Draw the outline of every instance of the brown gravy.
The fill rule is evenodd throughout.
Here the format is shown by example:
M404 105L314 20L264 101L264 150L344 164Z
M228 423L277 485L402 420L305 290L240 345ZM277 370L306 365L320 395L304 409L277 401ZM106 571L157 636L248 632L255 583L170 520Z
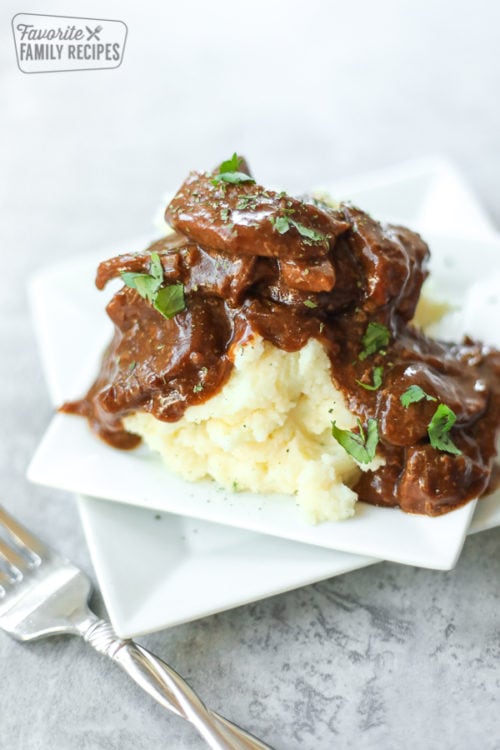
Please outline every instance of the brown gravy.
M168 206L165 217L176 232L140 253L119 256L100 264L96 282L99 288L121 273L151 273L152 253L160 256L164 285L183 284L186 308L168 320L134 289L125 285L108 304L107 311L115 326L115 335L104 356L99 377L83 399L63 405L60 410L85 416L98 434L116 448L134 448L141 439L123 430L122 417L139 409L167 422L180 419L187 407L209 399L222 388L232 371L232 348L256 332L282 350L297 351L312 337L321 341L330 358L333 384L345 394L349 408L365 425L369 418L377 421L379 440L377 451L387 462L375 472L363 472L355 489L362 500L376 505L399 506L407 512L440 515L485 492L490 482L500 421L500 353L468 339L454 345L431 340L410 324L427 271L428 247L418 235L403 227L379 224L364 212L344 203L336 209L307 197L301 200L263 188L249 181L233 184L223 181L213 184L214 174L192 173ZM448 405L457 418L449 434L459 452L455 454L430 446L428 427L439 403ZM367 355L362 344L370 322L386 327L389 341ZM400 397L415 384L430 397L404 408ZM376 368L382 380L378 388L373 385Z

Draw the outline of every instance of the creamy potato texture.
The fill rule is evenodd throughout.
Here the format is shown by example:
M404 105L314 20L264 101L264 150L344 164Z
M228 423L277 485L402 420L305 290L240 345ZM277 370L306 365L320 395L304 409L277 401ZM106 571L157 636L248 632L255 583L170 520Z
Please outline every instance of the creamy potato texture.
M278 349L257 335L250 342L234 350L234 368L228 381L219 393L201 405L189 407L181 419L174 423L161 421L146 412L136 412L123 419L126 429L141 436L151 449L158 452L167 466L187 480L213 479L231 491L249 491L260 494L281 493L293 495L310 522L317 523L328 520L341 520L353 516L358 495L351 489L363 471L381 466L382 459L376 458L371 464L359 465L331 435L331 425L334 420L342 429L354 429L357 419L347 408L343 394L333 387L328 358L321 344L313 338L301 350L291 353ZM414 323L422 327L436 322L448 309L430 294L423 292Z
M137 412L123 419L126 429L141 436L150 448L159 452L169 468L190 481L211 478L230 490L295 495L297 502L311 522L345 519L353 515L357 497L351 488L358 478L361 470L376 468L381 462L376 458L371 464L360 467L332 437L331 424L334 419L339 427L350 429L356 426L356 419L346 406L343 394L335 389L332 383L328 358L320 343L312 338L301 350L291 353L278 349L258 336L234 351L234 368L228 381L221 391L203 404L189 407L180 421L170 423L158 420L148 413Z
M235 154L211 173L192 171L169 203L164 216L172 231L143 251L116 256L100 263L95 282L99 289L118 276L125 283L106 306L116 332L105 353L98 376L82 399L62 405L61 411L82 415L107 443L121 449L135 448L142 440L161 455L170 469L189 481L211 478L229 490L293 496L313 522L352 517L358 494L365 502L433 516L447 512L486 490L491 475L492 444L500 417L497 352L483 352L480 344L469 339L458 345L434 340L407 322L414 314L427 274L429 248L419 235L404 227L379 223L353 205L323 199L301 199L257 185L243 159ZM448 305L422 299L417 312L424 329L448 311ZM363 415L364 425L358 432L356 415ZM474 385L479 379L486 384L480 392ZM480 416L485 430L475 429Z
M293 353L284 352L257 336L249 343L234 350L234 368L229 380L219 393L201 405L189 407L182 418L175 423L160 421L147 412L136 412L123 419L126 430L141 436L150 449L158 452L167 466L188 481L212 479L231 491L249 491L260 494L279 493L293 495L310 522L317 523L327 520L341 520L354 515L357 496L352 489L362 470L375 469L384 462L378 457L369 465L358 464L331 435L332 421L344 429L354 429L357 419L347 408L343 394L333 386L328 358L319 341L311 339L303 349ZM438 320L450 309L425 287L417 308L414 323L422 329ZM173 231L163 221L163 208L158 224L164 233ZM329 196L319 196L332 206L337 206Z

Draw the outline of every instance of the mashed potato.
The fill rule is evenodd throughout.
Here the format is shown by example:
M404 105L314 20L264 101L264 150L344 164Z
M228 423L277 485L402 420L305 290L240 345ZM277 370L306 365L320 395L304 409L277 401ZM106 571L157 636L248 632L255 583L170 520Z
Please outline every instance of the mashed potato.
M361 472L378 468L384 461L378 457L370 464L359 465L332 436L331 424L334 420L342 429L354 429L357 419L347 408L343 394L332 385L329 359L320 343L312 338L299 352L290 353L276 348L259 337L234 351L234 368L229 380L221 391L202 405L189 407L182 418L174 423L162 422L146 412L137 412L124 418L125 429L141 436L151 450L157 451L170 469L189 481L213 479L229 490L295 495L309 522L317 523L327 520L340 520L353 516L357 495L352 489ZM450 309L425 284L413 323L424 329L441 318ZM164 234L173 230L165 223L163 206L155 222ZM328 195L319 192L316 196L336 209L337 205ZM168 203L172 196L168 195L164 201Z
M280 350L258 336L234 351L234 368L228 381L221 391L203 404L189 407L182 419L173 423L160 421L148 413L137 412L124 419L126 429L141 436L150 448L159 452L170 469L190 481L211 478L230 490L296 495L297 502L311 522L343 519L353 515L357 497L351 488L363 470L378 468L382 461L378 458L361 468L331 435L331 424L334 419L340 428L351 429L356 426L356 419L346 406L343 394L335 389L331 380L329 360L321 344L312 338L300 351L290 353Z
M169 468L187 480L213 479L229 490L295 495L297 502L311 523L344 519L353 516L358 495L352 490L361 472L377 468L384 462L379 456L370 464L359 465L332 436L331 425L334 420L342 429L354 429L357 419L347 408L343 394L334 387L331 379L329 359L320 343L312 338L299 352L289 353L256 336L252 341L234 350L234 368L228 381L220 392L203 404L189 407L179 421L172 423L160 421L147 412L136 412L123 419L126 430L141 436L151 449L158 452ZM441 318L449 309L425 285L413 323L424 329ZM164 221L163 211L157 222L165 234L173 231ZM338 205L327 195L315 195L334 207Z
M413 320L413 324L428 334L428 329L441 320L444 316L453 311L453 307L450 303L440 299L438 290L434 289L430 279L428 279L423 286L421 295L416 308Z

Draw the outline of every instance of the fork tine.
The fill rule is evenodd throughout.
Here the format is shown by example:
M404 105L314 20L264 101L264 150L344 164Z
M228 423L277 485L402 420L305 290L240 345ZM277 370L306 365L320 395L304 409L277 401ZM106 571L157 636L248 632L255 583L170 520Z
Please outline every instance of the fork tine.
M8 545L1 540L0 541L0 558L2 558L16 568L21 571L27 569L27 561L18 553Z
M47 554L49 550L45 546L40 540L29 532L18 522L6 512L4 508L0 504L0 524L2 524L15 539L17 542L36 555L42 555Z

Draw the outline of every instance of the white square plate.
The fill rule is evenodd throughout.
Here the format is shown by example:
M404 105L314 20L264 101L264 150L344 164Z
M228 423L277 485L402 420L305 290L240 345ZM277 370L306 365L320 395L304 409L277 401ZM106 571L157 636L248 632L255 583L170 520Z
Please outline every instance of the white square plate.
M305 546L256 534L179 517L163 516L163 522L156 521L153 513L82 498L81 508L94 563L113 622L122 635L154 629L229 607L368 564L370 559ZM441 160L428 161L385 172L381 178L373 176L335 191L338 195L347 196L382 217L418 224L424 219L433 228L450 229L445 217L466 234L489 235L488 225L477 204L451 167ZM58 327L61 317L69 315L81 331L89 317L87 292L95 298L90 303L103 307L102 296L80 282L63 301L53 290L72 273L79 276L89 267L92 277L96 258L86 258L78 268L74 262L38 278L32 288L36 322L46 371L55 403L78 393L89 381L96 367L96 349L100 350L109 336L109 330L103 330L101 312L96 326L102 338L87 351L82 348L82 340L60 339ZM149 566L146 578L143 567L135 564L134 557L120 560L119 549L137 549L140 560L144 559L146 545L149 559L164 564ZM480 529L496 525L496 504L488 500L480 502L480 510L490 507L481 520ZM77 375L88 355L93 357L77 384ZM256 575L256 559L264 565L266 576ZM168 574L150 578L151 569L164 570L168 567ZM234 570L234 577L229 582L223 570ZM450 253L450 243L443 243L443 253ZM158 601L168 601L170 607L158 607ZM397 215L391 215L391 206L397 205ZM131 587L130 582L138 579L141 585ZM301 561L299 565L291 564L292 559ZM74 367L63 366L69 360ZM203 574L209 570L216 576ZM268 574L272 563L273 575Z
M325 523L315 526L306 523L295 503L286 496L271 495L264 497L246 493L228 493L212 482L187 483L167 470L158 455L143 447L133 452L121 452L107 446L91 434L84 420L60 413L52 422L31 464L29 475L34 481L72 491L229 525L243 529L267 533L287 539L373 557L380 557L404 563L447 569L454 565L471 519L474 504L470 503L456 511L437 518L407 515L397 509L381 508L359 503L355 517L340 523ZM95 292L92 282L95 271L95 256L45 271L37 277L32 286L34 298L49 299L62 355L52 357L52 363L65 368L72 383L69 371L76 367L79 375L71 390L61 393L63 399L74 397L90 383L106 338L111 337L111 328L104 317L102 296ZM427 233L432 249L433 278L443 297L456 304L461 303L473 282L480 282L495 266L500 269L497 240L479 242L473 239L451 239ZM459 337L462 331L459 318L455 316L448 328L451 335ZM69 341L76 351L68 351ZM113 251L105 252L100 257L106 257ZM476 261L471 269L470 257ZM134 247L143 247L141 240Z

